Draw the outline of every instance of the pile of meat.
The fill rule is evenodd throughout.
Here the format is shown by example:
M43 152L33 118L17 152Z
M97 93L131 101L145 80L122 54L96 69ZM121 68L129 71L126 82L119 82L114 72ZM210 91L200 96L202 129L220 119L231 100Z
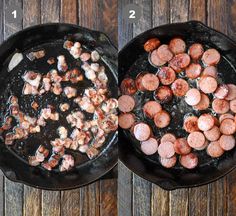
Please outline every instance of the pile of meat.
M118 100L119 108L120 112L119 117L119 126L124 129L129 129L131 133L141 144L140 148L144 154L149 155L157 154L160 162L164 167L169 168L175 166L178 158L181 165L188 169L193 169L198 165L199 161L197 151L206 150L207 154L213 158L218 158L226 151L232 150L235 146L236 118L236 85L222 83L218 77L216 65L220 62L221 57L218 51L212 48L204 49L203 45L199 43L192 44L187 48L186 43L180 38L174 38L167 44L161 44L158 38L152 38L144 44L145 51L149 53L149 63L158 69L156 74L141 71L135 78L127 77L120 83L120 90L122 94ZM153 91L153 99L145 103L142 110L146 118L153 120L155 126L160 129L168 127L171 120L171 115L168 111L163 109L162 105L171 102L174 96L181 98L190 106L196 111L203 113L198 116L190 115L184 118L183 128L187 133L187 137L176 137L175 134L167 133L161 137L156 137L151 128L147 122L142 122L133 114L137 104L134 96L139 92L148 92Z
M70 170L75 165L75 161L74 157L66 152L66 148L84 153L91 159L98 155L109 133L116 130L118 126L118 120L117 113L118 101L114 98L108 98L108 78L106 74L105 67L99 64L100 57L99 53L95 50L91 52L84 50L79 42L65 41L63 47L69 51L72 56L82 62L81 70L76 66L72 68L68 67L65 56L61 55L56 58L50 57L46 62L51 65L55 64L55 68L45 74L33 71L27 71L21 76L24 81L23 95L32 95L32 98L45 96L50 92L56 96L62 94L76 104L78 108L71 110L69 103L61 103L56 107L49 104L40 110L38 110L40 106L35 100L31 105L32 109L36 110L40 114L36 117L28 116L21 110L16 96L11 96L8 103L10 112L6 115L5 120L0 128L0 136L2 136L6 145L13 145L15 140L27 139L30 134L36 133L40 133L41 129L46 126L48 121L60 121L60 117L59 112L66 113L66 119L69 127L73 129L70 135L67 127L59 126L57 130L58 137L50 141L49 147L40 144L34 155L29 156L29 164L33 166L41 165L44 169L51 170L58 167L60 171ZM77 88L84 79L84 76L93 83L92 87L85 89L83 95L77 95ZM26 54L30 61L45 57L45 50L40 50ZM92 120L86 119L85 113L89 113L93 115ZM13 125L13 118L17 122ZM62 82L68 85L62 85Z

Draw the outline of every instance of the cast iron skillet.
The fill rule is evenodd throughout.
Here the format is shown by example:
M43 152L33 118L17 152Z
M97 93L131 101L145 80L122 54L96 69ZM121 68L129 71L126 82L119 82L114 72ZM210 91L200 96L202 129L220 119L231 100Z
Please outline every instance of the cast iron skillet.
M218 67L219 75L220 79L226 83L232 83L236 84L236 72L235 68L236 62L236 43L225 35L197 21L191 21L184 23L177 23L160 26L149 30L139 35L133 39L120 51L118 56L119 66L119 83L127 76L135 77L140 71L149 71L154 73L158 70L148 63L148 55L143 48L143 44L149 39L153 37L158 37L162 43L168 43L172 37L180 36L189 44L196 42L202 43L205 47L212 47L217 49L221 53L222 58ZM140 145L131 135L127 130L119 129L119 158L128 168L138 175L156 184L165 189L170 190L178 188L199 186L216 180L222 177L234 169L236 165L236 148L226 153L219 159L212 159L203 151L198 151L200 161L200 165L195 170L188 170L181 167L178 162L176 167L169 169L162 167L158 160L158 155L146 156L140 152ZM159 130L155 128L153 123L149 122L153 129L155 135L161 136L166 132L173 132L179 137L187 135L182 128L182 124L183 116L187 113L194 112L178 100L174 100L171 104L163 106L176 114L172 119L170 126L166 129ZM139 93L135 96L138 102L138 108L134 111L142 121L148 121L143 115L140 109L142 104L147 100L153 99L153 95Z
M100 54L102 63L106 68L107 73L109 80L110 97L117 97L117 50L105 34L74 25L54 23L56 24L46 24L34 26L23 30L13 35L4 42L0 47L0 120L3 121L3 114L7 109L6 104L8 97L12 94L19 96L19 100L20 108L27 114L32 115L36 114L29 108L32 101L32 96L27 96L21 97L23 82L21 76L25 70L30 69L37 70L43 73L47 73L51 68L45 61L51 56L55 57L59 54L65 54L69 67L75 63L73 57L62 47L64 39L69 39L73 41L81 41L85 49L90 50L96 49ZM39 167L32 167L27 164L27 157L33 154L40 144L48 144L55 134L54 130L52 130L55 125L49 123L49 127L43 131L43 135L30 136L28 141L18 141L12 146L6 146L0 139L0 166L6 177L13 181L19 182L39 188L53 190L61 190L79 187L94 181L102 176L112 169L116 164L118 159L117 144L117 132L111 134L107 137L106 142L99 155L95 159L91 160L79 153L74 154L76 162L75 168L70 171L61 173L56 171L49 172ZM46 59L37 60L33 63L26 58L15 68L11 72L7 72L7 67L12 55L16 52L22 52L24 55L32 50L37 50L42 48L46 49ZM65 97L59 96L55 99L55 95L50 95L46 98L38 101L41 107L45 107L48 103L57 106L63 101L66 102ZM81 94L84 88L92 84L85 80L78 90ZM62 117L62 126L65 122Z

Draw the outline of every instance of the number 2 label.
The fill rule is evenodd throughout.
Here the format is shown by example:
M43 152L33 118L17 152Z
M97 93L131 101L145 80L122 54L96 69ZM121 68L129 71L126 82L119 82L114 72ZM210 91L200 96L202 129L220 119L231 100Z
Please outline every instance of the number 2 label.
M12 13L15 20L17 17L17 11L15 9Z
M129 17L131 19L135 19L136 18L135 15L135 11L134 10L130 10L129 13L130 14Z

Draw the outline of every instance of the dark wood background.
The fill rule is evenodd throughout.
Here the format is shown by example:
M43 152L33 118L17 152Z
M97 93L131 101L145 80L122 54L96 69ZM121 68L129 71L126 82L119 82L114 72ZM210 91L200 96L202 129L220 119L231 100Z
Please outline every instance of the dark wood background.
M116 216L117 214L117 179L111 179L101 180L82 188L66 191L53 191L40 190L17 183L12 182L7 179L0 172L0 216L58 216ZM41 23L56 22L78 23L79 25L102 31L108 34L116 46L117 44L117 0L30 0L0 0L0 43L12 34L24 28ZM6 17L5 10L10 5L19 5L23 10L23 21L18 24L7 23L5 17Z
M128 216L132 215L137 216L147 216L151 215L156 216L165 216L169 215L174 216L183 216L187 215L194 216L232 216L236 215L236 170L225 177L211 184L195 188L176 190L170 192L166 191L155 185L141 178L130 171L121 163L119 165L118 191L119 203L119 215L124 216ZM174 22L183 22L189 20L199 20L216 29L224 33L236 41L236 0L119 0L118 13L119 17L118 24L119 31L118 35L119 43L119 48L122 48L127 42L138 34L153 27L164 24ZM137 3L142 11L142 16L138 23L134 24L128 24L123 21L121 17L121 12L127 3Z

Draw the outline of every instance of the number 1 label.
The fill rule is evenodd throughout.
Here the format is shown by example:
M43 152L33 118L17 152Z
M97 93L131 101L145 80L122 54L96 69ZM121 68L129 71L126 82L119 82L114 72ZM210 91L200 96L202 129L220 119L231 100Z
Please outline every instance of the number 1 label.
M12 13L15 20L17 17L17 11L15 9Z

